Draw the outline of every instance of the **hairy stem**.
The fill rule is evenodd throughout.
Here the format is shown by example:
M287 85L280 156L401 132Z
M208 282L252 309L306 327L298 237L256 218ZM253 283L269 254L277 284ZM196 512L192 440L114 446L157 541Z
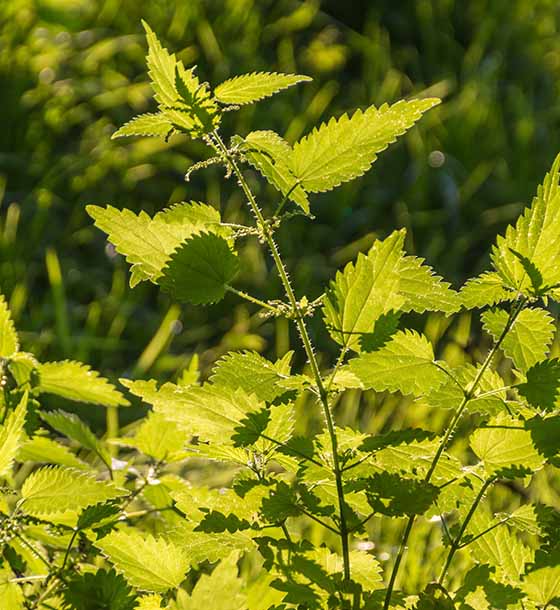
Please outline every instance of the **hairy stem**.
M234 288L229 285L226 285L226 289L227 291L237 295L244 299L272 312L277 315L279 314L279 310L274 306L251 295L240 290Z
M332 415L328 401L328 392L324 384L303 315L278 248L274 240L273 235L235 159L230 153L218 133L214 131L213 138L217 149L231 169L245 195L263 237L270 251L285 292L295 316L295 321L312 373L324 414L332 448L333 460L333 468L336 484L340 516L340 533L345 580L350 580L349 536L346 518L346 507L344 496L342 477L338 454L338 444Z
M491 477L482 485L480 490L473 502L465 518L457 535L452 543L443 568L438 581L441 585L445 577L455 554L461 547L461 540L478 506L483 498L486 491L490 485L494 482L495 478Z
M469 389L464 391L464 396L453 417L434 456L429 469L424 479L425 482L429 482L450 439L466 407L473 396L483 376L501 345L526 303L526 298L520 298L511 311L505 327L500 336L493 346L479 370ZM397 554L387 589L384 605L384 610L388 610L391 602L392 594L396 580L415 520L416 515L411 515L408 521L404 531L399 550Z

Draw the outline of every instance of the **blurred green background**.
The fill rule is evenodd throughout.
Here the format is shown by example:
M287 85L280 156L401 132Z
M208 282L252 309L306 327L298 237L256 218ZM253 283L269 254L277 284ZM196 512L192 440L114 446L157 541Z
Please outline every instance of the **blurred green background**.
M558 150L560 61L559 6L554 0L389 1L193 0L4 0L0 5L0 283L23 334L24 347L44 359L83 359L107 374L175 378L196 351L205 370L224 350L243 347L281 355L294 340L283 324L264 320L231 296L214 308L178 307L151 285L129 289L127 264L110 249L83 209L88 202L153 212L175 201L195 199L218 205L230 221L244 218L243 201L233 182L213 168L194 175L188 184L182 178L188 166L209 154L202 146L177 137L167 144L147 139L110 141L111 132L134 115L152 108L144 61L145 44L139 19L145 18L165 43L212 84L252 69L309 73L315 81L227 117L225 135L272 127L293 142L320 121L366 105L390 102L427 90L444 98L444 104L382 156L365 178L313 199L314 222L296 218L278 236L298 290L317 297L335 270L396 226L408 227L408 250L425 257L456 286L485 266L491 241L525 206ZM245 245L243 287L266 299L279 297L279 287L256 243ZM456 323L457 359L469 341L470 319ZM312 328L321 351L330 354L318 315ZM266 206L275 204L275 196L249 173ZM447 324L436 318L427 321L436 339Z

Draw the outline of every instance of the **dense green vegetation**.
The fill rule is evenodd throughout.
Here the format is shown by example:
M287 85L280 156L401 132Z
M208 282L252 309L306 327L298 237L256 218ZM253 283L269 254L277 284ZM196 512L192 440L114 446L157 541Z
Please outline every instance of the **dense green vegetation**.
M557 20L553 3L417 2L397 11L384 1L364 8L360 31L348 29L314 3L211 2L135 4L14 0L2 5L0 72L4 100L2 174L0 346L3 385L0 434L1 518L0 599L9 608L56 608L307 608L545 608L558 603L558 372L556 328L560 250L558 160L547 174L530 207L519 216L556 152ZM148 22L150 80L146 79L140 17ZM424 258L452 283L434 275Z

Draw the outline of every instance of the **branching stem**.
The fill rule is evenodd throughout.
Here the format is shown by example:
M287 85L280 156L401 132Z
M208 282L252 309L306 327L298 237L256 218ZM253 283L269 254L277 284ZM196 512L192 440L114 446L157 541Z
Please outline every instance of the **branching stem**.
M424 479L425 482L429 482L449 441L469 402L474 396L474 394L483 376L501 345L526 303L526 297L521 297L513 307L511 311L507 322L500 336L488 354L468 390L464 389L464 396L453 417L434 456L429 469ZM415 520L416 515L411 515L408 521L404 531L399 550L397 554L388 585L383 610L388 610L391 602L392 595L396 580Z
M286 269L270 229L235 159L230 153L217 131L213 131L213 139L218 153L222 155L225 163L230 167L246 197L250 208L264 239L270 251L285 292L291 307L295 315L295 322L303 344L318 392L320 402L322 406L331 443L333 458L333 468L336 484L340 516L340 534L345 580L350 580L349 536L346 518L346 506L344 495L342 476L338 453L338 444L332 415L328 400L328 393L323 380L300 306L293 289Z
M489 486L495 481L495 477L492 477L485 481L473 502L465 518L457 535L452 543L443 568L438 581L441 585L445 577L455 554L461 547L461 541L466 530L473 516Z

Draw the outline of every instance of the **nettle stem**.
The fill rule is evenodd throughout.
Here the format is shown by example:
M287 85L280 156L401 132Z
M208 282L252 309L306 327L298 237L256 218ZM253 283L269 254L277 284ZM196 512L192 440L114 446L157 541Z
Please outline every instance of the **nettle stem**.
M453 417L434 456L429 469L424 479L426 483L430 482L434 472L462 416L464 411L478 387L483 376L501 345L526 303L526 298L522 297L514 304L507 322L500 336L493 346L479 370L469 389L464 389L464 396ZM384 604L384 610L388 610L396 580L415 520L416 515L411 515L406 525L390 578Z
M456 552L461 548L461 542L465 532L475 512L483 498L489 486L496 480L493 476L484 482L479 492L473 502L466 516L456 537L452 543L443 568L437 583L443 583L445 577Z
M263 215L250 188L245 179L235 159L230 153L217 131L213 131L213 141L217 150L236 177L241 188L246 196L249 206L264 239L270 251L285 292L291 307L295 315L295 321L311 370L324 414L331 443L333 458L333 472L335 477L340 516L339 529L342 551L344 574L345 580L350 580L349 536L346 518L346 506L343 487L342 474L338 454L338 444L332 415L328 399L328 393L321 375L313 347L300 306L293 289L286 269L277 246L274 240L272 232Z

